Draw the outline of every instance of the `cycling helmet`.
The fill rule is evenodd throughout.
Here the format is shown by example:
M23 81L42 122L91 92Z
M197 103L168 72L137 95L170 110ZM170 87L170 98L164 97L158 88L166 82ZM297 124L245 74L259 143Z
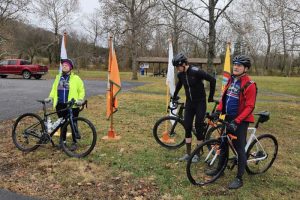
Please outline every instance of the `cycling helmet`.
M71 67L72 70L74 67L73 61L70 59L61 59L61 64L66 63Z
M239 64L243 65L243 66L248 68L249 70L251 66L251 63L250 58L244 55L237 55L239 56L235 56L233 59L233 64Z
M175 56L174 57L172 60L173 67L174 66L176 67L182 65L184 63L188 64L187 63L187 57L182 53L180 53Z

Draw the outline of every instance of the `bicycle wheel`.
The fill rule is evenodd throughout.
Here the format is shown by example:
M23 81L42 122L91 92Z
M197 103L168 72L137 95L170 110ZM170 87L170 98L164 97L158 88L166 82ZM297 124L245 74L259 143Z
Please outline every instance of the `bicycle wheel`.
M206 133L205 140L216 139L220 137L221 135L222 128L222 124L219 124L215 127L210 127Z
M247 151L247 164L246 169L249 174L259 174L265 172L271 167L273 163L276 158L278 150L278 143L276 139L273 135L269 134L265 134L258 136L256 141L255 139L250 145Z
M76 118L73 118L76 133L72 131L71 125L69 120L63 127L62 130L62 147L64 151L68 156L80 158L86 156L92 151L96 144L97 136L95 128L93 124L88 120L84 118L80 117Z
M228 159L228 151L224 154L224 158L222 163L220 163L221 161L220 155L221 149L220 150L221 141L217 139L213 139L205 142L198 146L197 147L192 153L187 163L186 170L188 179L192 184L202 186L206 184L211 183L217 180L225 169ZM201 157L200 158L198 162L192 162L192 158L196 155ZM215 171L212 173L210 172Z
M39 143L43 134L45 131L45 127L42 119L37 115L33 113L25 113L17 118L17 119L13 126L12 136L13 142L18 149L25 152L29 152L34 150L38 148L40 146Z
M169 149L175 149L179 148L184 145L185 141L185 129L183 121L180 118L172 116L167 116L158 120L155 124L153 130L153 135L156 141L162 146Z

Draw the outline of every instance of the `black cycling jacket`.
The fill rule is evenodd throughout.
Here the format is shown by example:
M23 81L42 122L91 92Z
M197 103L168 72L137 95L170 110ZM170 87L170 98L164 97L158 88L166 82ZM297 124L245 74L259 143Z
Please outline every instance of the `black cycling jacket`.
M210 82L210 89L209 98L212 100L215 92L216 83L216 79L204 71L194 66L190 65L187 71L185 72L178 72L177 76L179 80L176 86L176 88L174 93L174 97L176 97L178 93L182 86L183 85L184 85L187 101L199 101L206 100L206 95L204 87L203 80Z

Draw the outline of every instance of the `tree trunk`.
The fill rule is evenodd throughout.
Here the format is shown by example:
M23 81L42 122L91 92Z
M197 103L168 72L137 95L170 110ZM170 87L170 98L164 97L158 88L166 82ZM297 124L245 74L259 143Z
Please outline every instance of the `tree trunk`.
M132 75L131 80L138 80L137 71L137 65L136 61L137 57L137 48L136 25L135 21L136 21L135 11L134 8L135 4L135 0L132 0L132 3L130 11L131 19L131 28L132 26L131 35L131 48L132 66Z
M213 60L215 57L215 39L216 35L215 24L214 13L215 7L214 0L209 0L209 39L208 46L207 69L208 73L212 75L215 70L214 69Z
M137 54L137 44L136 37L135 32L136 34L135 30L132 30L132 45L131 49L132 65L132 73L131 80L138 80L137 73L137 60L136 62Z

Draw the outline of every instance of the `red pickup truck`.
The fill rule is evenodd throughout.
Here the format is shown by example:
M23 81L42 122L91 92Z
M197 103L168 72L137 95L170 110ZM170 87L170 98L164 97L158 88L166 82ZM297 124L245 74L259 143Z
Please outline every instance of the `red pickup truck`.
M0 61L0 76L1 78L5 78L9 75L11 74L16 75L22 75L24 79L29 79L32 77L36 78L34 79L39 79L48 72L48 67L35 64L31 64L31 62L27 60L19 59L8 59Z

